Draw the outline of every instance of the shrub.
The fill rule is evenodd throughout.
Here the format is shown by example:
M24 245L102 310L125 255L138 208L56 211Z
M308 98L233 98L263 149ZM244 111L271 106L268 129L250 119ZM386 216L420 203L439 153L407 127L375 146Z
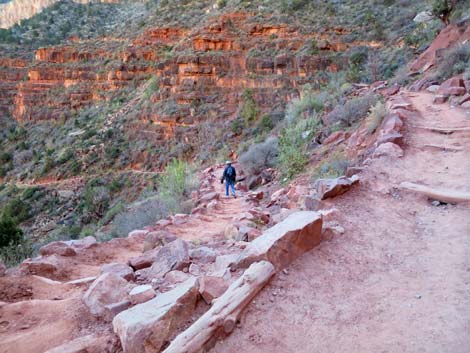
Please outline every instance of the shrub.
M159 220L169 214L170 211L165 203L158 197L155 196L139 202L134 206L127 210L116 215L112 223L111 237L125 237L133 230L145 227L146 226L154 224Z
M4 213L0 220L0 248L11 246L15 246L19 244L23 239L23 233L21 229L17 227L17 224L13 218L9 214Z
M442 59L436 71L436 78L439 79L444 80L453 76L459 74L463 73L470 65L470 43L464 43L466 44L459 45L447 51L442 55Z
M378 98L372 95L367 95L365 96L351 99L344 104L337 105L328 115L327 119L330 124L334 124L339 122L346 126L351 126L362 118L366 116L371 106L376 103Z
M15 266L21 262L25 259L31 257L33 254L33 247L31 241L27 240L23 240L17 244L4 247L0 247L0 259L6 266L10 267Z
M313 174L314 179L323 178L337 178L341 176L345 175L347 169L350 163L348 159L342 153L337 153L332 155L317 166Z
M192 170L184 161L173 159L167 166L164 171L159 177L157 182L159 195L162 201L166 203L169 210L175 212L181 209L181 204L185 198L189 197L191 191L196 187L196 180L194 179Z
M247 123L254 121L257 117L259 113L259 109L253 97L253 92L251 89L247 89L243 92L242 97L243 105L241 110L240 113L240 117Z
M278 166L283 178L291 179L293 177L304 170L304 168L308 161L308 157L307 146L310 141L310 137L314 135L319 124L319 120L316 118L302 119L291 121L287 119L287 126L283 129L279 138L279 147Z
M287 110L286 118L291 121L298 121L301 117L307 118L313 116L318 112L322 111L324 107L322 102L313 92L310 86L304 86L303 88L301 97L293 99L288 105Z
M385 105L382 101L378 101L370 110L370 112L366 120L366 126L369 133L374 133L375 131L380 125L387 114L387 110Z
M277 161L278 151L278 138L270 137L264 142L251 146L245 153L240 156L240 162L247 168L247 172L251 174L257 174L261 173L264 169L276 166Z
M109 192L106 187L102 186L95 186L87 185L84 196L84 205L85 209L89 212L91 216L97 219L103 217L109 206L110 197Z
M27 203L23 201L19 198L16 198L7 203L7 204L4 208L2 214L5 217L12 220L16 225L30 218L31 206Z

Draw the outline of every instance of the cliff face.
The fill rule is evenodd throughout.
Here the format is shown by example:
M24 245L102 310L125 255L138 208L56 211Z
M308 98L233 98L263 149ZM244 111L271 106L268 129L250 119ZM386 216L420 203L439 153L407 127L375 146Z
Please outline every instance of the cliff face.
M139 121L153 122L153 128L167 135L162 129L170 128L174 131L175 126L190 126L204 121L234 116L239 108L241 94L248 88L261 109L282 106L289 97L297 94L299 86L314 81L316 73L322 71L336 71L345 63L336 55L357 43L342 43L341 36L343 31L336 29L321 34L300 32L299 28L285 24L262 24L253 22L247 13L232 13L212 20L207 25L192 31L179 28L154 28L145 32L131 43L124 45L116 38L93 41L78 41L62 46L42 48L36 51L34 60L29 63L6 59L0 61L0 77L1 107L5 112L8 108L17 121L33 121L57 118L68 115L70 111L103 99L109 92L136 87L153 75L157 75L159 89L150 96L151 103L139 112ZM376 46L376 42L360 44Z
M44 9L54 4L59 0L13 0L9 2L4 4L0 4L0 28L9 28L20 22L23 19L27 19L32 17ZM113 3L119 2L119 0L99 0L100 2ZM75 2L80 3L87 3L91 0L74 0Z

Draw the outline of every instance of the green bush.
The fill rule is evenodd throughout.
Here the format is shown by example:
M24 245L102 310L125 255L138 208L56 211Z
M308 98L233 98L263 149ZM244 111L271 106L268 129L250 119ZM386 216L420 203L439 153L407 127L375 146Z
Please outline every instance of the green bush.
M8 213L3 213L3 214L0 220L0 249L5 247L18 245L23 239L23 233L21 229L17 227L17 223Z
M8 267L16 266L17 265L27 258L32 257L33 253L33 246L30 240L23 240L19 243L14 245L10 245L5 247L0 247L0 260Z
M164 171L159 175L157 183L158 185L158 193L163 202L165 202L170 210L176 212L180 210L181 204L184 200L190 196L190 192L196 187L196 181L193 176L193 172L186 162L179 160L173 159L166 167Z
M282 130L279 139L279 144L278 167L283 178L290 179L304 170L305 166L308 162L308 154L307 147L312 137L316 132L319 125L319 121L317 117L313 117L315 118L293 120L291 119L286 119L287 126Z
M103 186L92 186L92 184L88 184L85 190L84 199L84 207L93 218L99 219L104 216L109 206L110 198L109 192L107 188Z
M15 198L8 202L4 208L2 214L5 217L12 220L16 225L30 218L31 206L19 198Z
M242 97L242 99L243 105L240 112L240 117L246 122L244 123L249 123L255 121L259 113L259 109L253 97L253 92L251 89L247 89L243 92Z

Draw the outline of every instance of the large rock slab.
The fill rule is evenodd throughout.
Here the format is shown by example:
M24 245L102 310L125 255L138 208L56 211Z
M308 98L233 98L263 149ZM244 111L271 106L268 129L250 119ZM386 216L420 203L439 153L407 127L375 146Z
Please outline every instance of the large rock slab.
M83 301L90 311L93 316L108 319L113 318L107 306L127 300L127 296L130 289L129 283L121 277L113 273L104 273L96 279L83 296Z
M266 231L259 237L252 241L243 251L231 266L234 269L241 268L245 268L258 261L266 260L272 263L275 267L277 271L281 270L305 252L311 250L321 242L322 224L322 215L316 212L306 211L301 211L291 215L281 222Z
M54 254L62 256L75 256L76 254L76 250L71 246L65 242L61 241L56 241L48 244L40 248L39 253L43 256L52 255Z
M191 278L172 290L162 294L151 300L133 307L120 313L114 318L113 323L114 332L118 335L121 341L122 347L125 353L159 352L163 346L183 323L184 323L192 316L198 297L198 286L196 278Z
M199 283L199 291L203 299L207 304L211 304L213 299L220 297L228 288L228 283L224 279L220 277L210 276L205 276L200 278Z
M354 175L350 178L346 177L341 177L334 179L319 179L316 181L314 186L319 199L324 200L328 198L332 198L343 194L348 191L351 187L359 182L359 179L357 175Z

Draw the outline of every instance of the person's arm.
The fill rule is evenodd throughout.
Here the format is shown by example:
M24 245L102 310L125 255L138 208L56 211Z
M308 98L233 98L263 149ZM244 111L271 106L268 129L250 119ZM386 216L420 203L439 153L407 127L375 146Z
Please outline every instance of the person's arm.
M225 168L221 179L221 182L222 184L226 176L225 173L226 175L226 170Z

